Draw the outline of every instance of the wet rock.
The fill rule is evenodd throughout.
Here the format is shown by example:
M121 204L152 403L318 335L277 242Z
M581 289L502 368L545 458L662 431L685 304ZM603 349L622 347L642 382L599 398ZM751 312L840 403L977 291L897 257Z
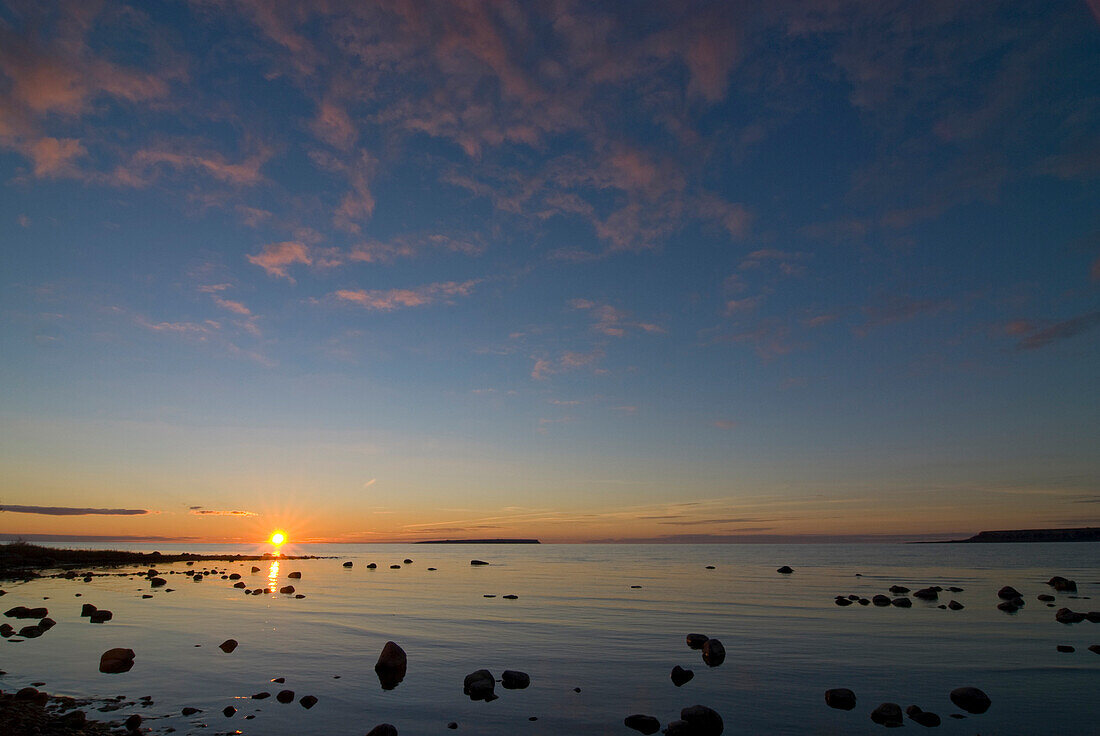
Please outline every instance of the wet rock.
M1087 620L1092 623L1100 623L1100 612L1096 611L1091 611L1084 614Z
M680 716L682 721L689 723L690 732L694 736L719 736L723 733L724 725L720 715L711 708L700 705L692 705L681 710Z
M872 597L871 601L873 605L880 607L885 607L891 605L891 600L887 595L877 594Z
M343 567L348 568L354 567L353 566L353 562L351 561L347 561L343 563Z
M398 736L398 730L392 725L385 722L374 727L371 731L366 734L366 736Z
M871 719L874 723L890 727L903 725L903 714L899 704L888 702L881 704L874 709L871 714Z
M710 667L717 667L723 663L726 655L724 647L720 641L716 639L709 639L703 644L702 651L702 657L704 662Z
M19 619L40 619L48 616L48 609L44 607L30 608L23 606L17 606L7 611L3 614L7 617Z
M686 638L687 645L692 649L698 650L703 648L703 646L709 638L709 637L703 634L693 633L689 633Z
M903 595L909 593L910 589L907 587L899 585L894 585L889 588L889 592L895 595Z
M37 625L38 627L44 631L47 631L55 626L57 622L51 618L46 617L42 619Z
M972 714L980 714L984 713L989 709L991 702L988 696L980 689L973 687L959 687L950 692L950 699L956 706L965 711Z
M452 721L447 724L447 728L451 730L454 730L458 728L458 726L457 722Z
M835 709L846 710L851 710L855 708L857 700L854 692L847 688L835 688L826 690L824 696L827 706Z
M377 568L377 564L372 562L372 563L367 564L366 567L368 569L372 569L372 570Z
M833 602L838 606L849 606L853 604L853 601L843 596L837 596Z
M256 566L252 566L250 571L251 573L255 573L260 572L260 568Z
M151 587L164 587L167 583L167 579L160 577L154 577L150 579L150 583Z
M708 565L704 567L706 568L704 569L712 570L716 569L716 566L712 565Z
M961 610L966 606L952 599L946 606L951 610Z
M923 600L927 600L929 601L938 599L938 591L930 587L918 590L913 593L913 597Z
M38 625L30 625L21 628L18 633L18 635L27 639L39 638L44 632Z
M490 563L478 559L474 559L469 562L473 566L482 566L490 564Z
M295 695L294 691L290 690L283 690L276 694L276 699L279 703L286 704L293 702Z
M390 569L400 569L402 565L394 564L390 566Z
M429 567L425 569L428 571L435 571L438 569L434 567Z
M521 671L506 670L502 673L501 680L502 687L506 689L526 689L530 684L530 678L528 674Z
M954 593L961 592L965 591L964 590L963 588L956 586L952 586L947 589L947 590Z
M98 609L89 615L89 621L92 623L103 623L112 620L113 614L110 610L104 609Z
M673 683L676 687L680 687L693 679L695 673L691 670L685 669L678 665L677 665L672 668L670 676Z
M250 698L260 700L269 698L271 696L269 692L263 691L253 694Z
M1088 646L1088 651L1092 652L1096 654L1100 654L1100 644L1096 644Z
M859 598L857 602L861 605L865 606L869 605L871 601L869 599L865 598Z
M790 574L794 572L792 568L786 565L777 568L777 572L781 574Z
M242 581L241 581L234 583L233 587L237 589L242 589L246 588L246 583Z
M686 721L680 720L676 720L671 722L670 722L662 732L666 736L692 736L693 733L690 726Z
M294 594L295 590L294 586L288 585L279 589L280 594Z
M488 670L482 669L469 674L465 677L464 681L463 692L470 697L473 701L482 700L488 702L497 698L495 694L495 681L492 675Z
M1077 587L1076 582L1061 576L1054 576L1046 583L1056 591L1061 592L1077 592Z
M512 594L507 594L502 596L502 599L509 600L516 600L518 599L518 595Z
M130 671L134 664L135 658L135 654L132 649L122 648L114 648L102 653L98 670L102 673L108 673L112 674L123 673Z
M133 714L124 721L124 727L130 731L137 731L140 727L142 720L141 716L137 714Z
M226 706L222 711L224 716L228 718L233 716L237 711L236 707L230 706Z
M318 702L318 698L312 695L308 695L302 697L299 701L300 705L307 710L312 708Z
M1019 606L1016 605L1014 601L1003 601L997 605L998 609L1007 613L1015 613L1019 610Z
M81 614L79 614L83 617L88 617L97 610L97 607L92 604L86 603L82 605Z
M285 677L278 677L270 680L270 682L275 683L281 684L285 683Z
M1056 645L1056 651L1063 653L1071 653L1075 652L1075 648L1070 645Z
M301 579L301 572L297 571L293 571L295 572L290 572L288 575L288 579Z
M238 573L233 573L228 576L228 579L233 580L240 580L242 576Z
M1039 594L1036 599L1043 602L1048 602L1055 601L1056 599L1055 595L1045 594Z
M641 714L636 714L625 717L624 722L625 726L641 733L649 735L657 733L660 728L660 722L654 717Z
M407 656L405 652L399 645L392 641L387 641L380 653L375 665L375 670L383 690L392 690L404 679L407 669Z
M911 720L925 727L938 727L941 723L940 717L935 713L924 711L918 706L914 705L909 705L905 712Z
M413 564L413 560L407 558L403 560L403 564L409 565L407 564Z
M912 605L912 601L908 598L902 597L892 599L891 603L893 606L901 608L910 608Z
M998 590L997 596L1003 600L1010 600L1022 597L1022 596L1013 586L1005 586Z
M227 653L231 653L238 647L238 642L234 639L230 638L221 643L219 647L223 652Z
M182 716L189 716L201 712L199 709L192 707L184 707L181 711Z
M7 638L11 636L15 633L14 626L13 628L11 624L5 623L0 625L0 636Z
M306 596L303 594L297 594L293 597L296 599L304 599Z
M1067 608L1059 608L1055 614L1055 619L1060 623L1067 624L1078 623L1085 620L1086 616L1082 613L1075 612Z

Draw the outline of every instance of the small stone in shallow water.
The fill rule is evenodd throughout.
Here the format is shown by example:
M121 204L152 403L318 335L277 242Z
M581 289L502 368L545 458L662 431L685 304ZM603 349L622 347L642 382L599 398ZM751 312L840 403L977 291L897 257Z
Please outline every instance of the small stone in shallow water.
M777 572L781 574L789 574L793 573L793 569L791 567L784 565L777 569Z
M1068 645L1056 645L1056 650L1061 653L1071 653L1075 652L1075 647Z
M270 680L270 682L274 683L278 683L280 684L285 683L285 677L278 677Z
M905 712L911 720L925 727L938 727L941 723L940 717L935 713L924 711L918 706L914 705L909 705Z
M470 697L471 700L481 700L488 702L497 698L495 694L495 679L488 670L482 669L469 674L464 678L463 692Z
M398 731L393 725L386 723L378 725L365 735L368 736L398 736Z
M946 606L951 610L962 610L964 607L964 605L952 599Z
M181 711L182 716L189 716L201 712L199 709L192 707L184 707Z
M403 564L413 564L413 560L407 558L403 560Z
M372 562L366 565L367 569L372 569L372 570L377 568L377 564Z
M506 689L526 689L530 684L530 678L528 674L520 671L506 670L502 673L501 680L502 687Z
M290 579L301 579L302 576L300 571L289 572L288 577Z
M695 633L689 633L686 638L687 645L692 649L696 650L701 649L709 637L703 634Z
M238 642L234 639L227 639L218 646L223 652L227 653L231 653L238 647Z
M236 707L230 706L226 706L222 711L224 716L228 718L233 716L237 711Z
M726 655L724 648L720 640L714 639L708 639L704 644L702 648L702 657L705 663L711 667L717 667L723 663Z
M675 665L672 670L670 676L673 683L676 687L680 687L693 679L695 673L691 670L685 669L678 665Z
M447 728L453 730L457 729L459 727L458 726L457 722L452 721L447 724Z
M890 727L902 725L903 719L901 707L897 704L888 702L881 704L872 711L871 716L872 721L878 724Z
M282 587L278 591L283 594L292 594L295 592L295 588L291 585Z
M972 687L960 687L950 692L950 700L959 708L973 714L979 714L984 713L989 709L991 702L989 698L982 690Z
M833 688L825 691L825 701L828 706L835 709L846 710L851 710L855 708L856 704L856 696L854 692L847 688Z
M889 592L896 595L903 595L909 593L910 589L907 587L899 585L894 585L889 588Z
M705 569L711 570L716 569L716 567L712 565L708 565L704 567L706 568Z
M880 594L873 596L872 601L873 605L880 607L891 606L891 599L887 596Z
M636 714L625 717L624 722L625 726L646 735L655 734L660 728L660 723L657 718L648 715L640 714Z
M503 595L502 598L508 600L514 600L518 599L518 596L514 594L506 594L508 595Z
M469 562L473 566L481 566L488 565L491 563L478 559L474 559Z
M724 724L719 714L711 708L700 705L694 705L682 709L680 714L681 720L689 724L691 736L721 736L724 729Z
M133 714L126 719L123 724L125 728L131 731L137 731L140 727L142 720L141 716L137 714Z
M260 700L270 697L270 693L265 691L264 691L253 694L250 698Z
M291 703L294 699L295 695L294 691L290 690L282 690L276 695L276 699L279 703L286 704Z
M318 698L312 695L308 695L302 697L299 701L300 705L307 710L312 708L318 701Z
M902 597L892 599L891 603L893 606L901 608L910 608L912 605L912 601L908 598Z
M133 649L120 648L114 648L102 653L99 666L100 672L113 674L124 673L130 671L134 665L135 655Z
M347 568L351 568L353 566L353 562L352 561L348 561L343 563L343 567Z

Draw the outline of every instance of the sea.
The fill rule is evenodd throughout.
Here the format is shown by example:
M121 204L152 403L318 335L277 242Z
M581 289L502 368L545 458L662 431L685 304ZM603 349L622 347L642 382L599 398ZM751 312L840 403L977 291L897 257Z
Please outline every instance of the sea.
M51 694L135 703L116 711L88 715L112 721L136 712L154 733L361 736L380 723L393 724L402 736L437 734L630 736L624 717L646 713L667 726L687 706L702 704L720 713L727 734L873 734L883 730L869 715L882 702L912 705L940 714L943 734L1100 734L1100 655L1087 648L1100 642L1100 623L1056 623L1055 610L1100 611L1100 543L1030 544L696 545L286 545L283 553L332 556L326 559L157 565L169 585L154 590L144 578L124 576L5 582L0 608L46 606L58 625L36 640L0 641L0 687L5 693L38 681ZM493 702L472 701L462 693L465 675L481 669L525 671L530 687L510 690L497 684ZM891 585L944 588L937 601L914 600L911 608L835 604L835 596L888 594ZM386 641L395 641L408 654L407 674L395 689L383 690L373 667ZM256 554L271 549L260 545L125 545L135 551ZM993 703L986 713L969 715L954 705L948 695L963 685L982 689ZM726 661L712 668L685 642L688 633L700 633L723 642ZM125 674L99 673L100 653L116 646L135 650L135 667ZM848 712L827 707L824 692L847 687L857 695L856 707ZM1015 613L999 611L997 591L1006 584L1019 590L1027 604ZM83 602L113 611L113 620L97 625L80 616ZM1077 594L1055 593L1045 582L1057 574L1077 581ZM246 595L222 575L239 572L249 588L266 588L263 595ZM694 678L677 688L669 677L675 664L694 672ZM292 704L250 696L293 689ZM220 570L197 584L179 573L205 568ZM240 644L231 654L218 647L230 637ZM304 599L276 592L290 583ZM297 702L307 694L318 698L310 710ZM965 606L960 611L940 607L952 599ZM1041 593L1057 596L1052 606L1036 598ZM906 718L905 729L925 729Z

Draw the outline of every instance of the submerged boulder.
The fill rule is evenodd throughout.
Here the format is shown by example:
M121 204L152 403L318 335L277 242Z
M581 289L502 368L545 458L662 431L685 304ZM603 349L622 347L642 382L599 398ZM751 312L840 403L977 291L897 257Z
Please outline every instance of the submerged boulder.
M689 724L691 736L721 736L724 729L724 724L719 714L711 708L701 705L693 705L682 709L680 714L681 720Z
M704 662L711 667L717 667L723 663L726 655L723 644L718 639L709 639L703 644L702 651L702 657Z
M696 633L691 633L686 636L686 642L689 647L696 650L702 649L703 646L709 638L707 635Z
M1076 582L1061 576L1054 576L1046 583L1056 591L1061 592L1077 592L1077 587Z
M130 671L134 665L135 657L135 653L132 649L124 648L114 648L102 653L98 670L102 673L108 673L112 674L123 673Z
M404 679L407 669L407 656L405 652L399 645L392 641L387 641L382 650L375 665L375 670L383 690L392 690Z
M890 702L880 704L871 713L871 720L877 724L892 727L903 725L903 715L900 705Z
M624 722L625 726L648 736L656 733L660 728L660 723L656 717L640 714L635 714L625 717Z
M855 693L851 690L847 688L834 688L826 690L824 696L827 706L835 709L846 710L851 710L855 708L857 701Z
M950 692L950 699L956 706L965 711L972 714L981 714L986 712L991 705L991 699L981 690L974 687L959 687Z
M673 667L670 677L673 683L676 687L680 687L693 679L695 673L691 670L685 669L678 665Z
M526 689L530 684L530 678L527 673L519 671L506 670L502 673L501 680L502 687L506 689Z
M464 680L463 691L472 700L476 701L480 700L488 702L497 698L495 694L495 680L492 674L487 670L481 669L467 675Z
M785 565L778 568L777 572L781 574L791 574L795 571L789 566Z

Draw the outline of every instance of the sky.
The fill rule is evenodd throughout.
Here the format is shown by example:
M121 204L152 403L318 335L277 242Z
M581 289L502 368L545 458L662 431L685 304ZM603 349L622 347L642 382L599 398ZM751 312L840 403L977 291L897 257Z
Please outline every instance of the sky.
M361 542L531 536L546 542L624 541L707 542L945 538L999 529L1100 525L1100 0L958 3L841 0L653 3L356 1L0 1L0 535L250 542L284 527L292 541Z

